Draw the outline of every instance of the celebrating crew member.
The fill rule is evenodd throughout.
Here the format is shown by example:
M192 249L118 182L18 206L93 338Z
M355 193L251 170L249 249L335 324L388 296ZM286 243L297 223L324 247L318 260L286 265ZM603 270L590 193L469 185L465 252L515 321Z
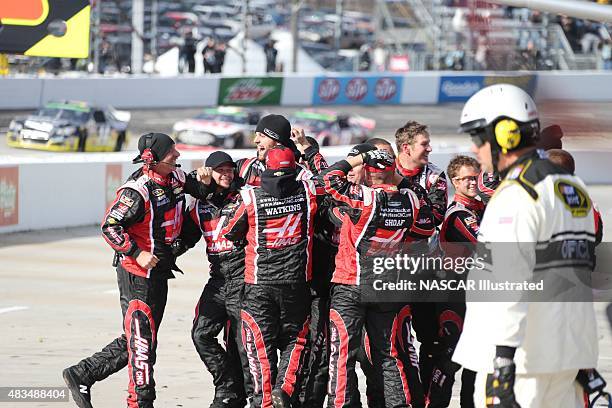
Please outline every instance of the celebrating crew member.
M409 121L402 127L397 130L395 135L398 152L398 157L396 161L397 170L401 175L410 179L414 184L418 184L427 191L429 199L431 203L435 220L437 226L443 222L448 200L447 191L447 182L444 172L439 168L429 161L429 155L432 150L430 140L430 136L426 126L414 121Z
M343 212L333 209L333 215L341 219L341 235L335 270L332 279L329 340L330 344L329 368L328 407L335 407L360 405L355 369L356 355L360 347L363 327L369 332L374 370L377 376L384 379L384 398L386 406L423 406L422 392L416 392L412 387L421 384L407 377L404 368L409 363L408 354L397 348L399 306L394 303L364 303L361 298L362 285L372 284L374 279L373 260L376 254L388 254L404 242L408 242L411 230L419 231L418 224L420 207L419 200L414 192L407 190L401 193L397 186L402 178L396 174L393 157L385 151L367 148L364 152L337 163L326 170L319 177L319 181L334 200L348 207L348 211ZM365 177L367 186L350 183L346 178L351 168L366 163Z
M259 186L261 181L261 176L265 169L265 158L268 151L277 146L285 146L294 152L297 161L301 154L291 137L292 133L291 126L287 119L281 115L271 114L260 119L256 128L254 142L256 146L257 156L253 158L240 159L237 161L238 175L243 179L245 184L253 186ZM297 178L303 180L312 178L312 173L302 165L297 164ZM312 153L317 156L317 159L313 158L312 163L320 164L318 150Z
M429 155L432 150L430 142L430 136L427 126L414 121L410 121L397 130L395 136L398 153L396 163L398 172L413 183L425 189L432 208L436 226L442 225L448 202L446 177L442 170L429 161ZM437 346L437 321L433 304L429 302L416 302L411 304L414 328L418 339L421 344L419 351L420 374L426 394L427 393L433 371L433 354Z
M474 158L460 155L452 159L447 168L447 173L455 190L455 194L445 214L445 219L440 232L440 244L445 256L455 258L471 256L474 251L477 240L479 224L484 213L484 204L478 197L477 181L479 176L479 164ZM452 389L455 379L455 373L459 368L458 364L452 362L451 358L462 330L465 313L465 301L460 302L441 302L435 304L438 324L438 338L436 343L438 347L434 355L434 366L432 380L429 386L427 399L429 408L437 408L448 407L452 394ZM461 390L461 408L473 407L473 400L475 373L465 368L462 373ZM460 278L464 275L446 275L452 279Z
M139 155L134 159L133 163L145 163L117 190L117 197L107 211L102 226L103 237L114 250L121 263L117 265L117 274L124 325L124 333L97 353L64 370L63 376L78 407L91 407L90 387L128 365L129 382L127 403L129 407L152 407L155 396L154 366L156 359L157 335L166 304L168 286L167 280L174 277L172 271L177 269L172 247L180 233L185 205L185 192L201 199L205 197L206 189L198 182L204 169L198 169L198 176L186 175L176 162L180 155L173 140L167 135L160 133L151 133L141 136L138 142Z
M245 242L232 242L220 234L225 219L234 215L229 212L239 195L234 181L236 165L227 153L215 150L206 160L202 182L211 189L206 200L196 200L188 209L183 225L180 241L182 245L181 252L193 247L203 235L205 241L207 254L210 265L210 277L197 304L192 333L192 339L200 357L213 377L216 392L210 408L242 408L245 404L245 391L243 383L243 370L240 359L244 354L240 334L240 300L244 284L244 250ZM225 328L225 349L217 342L217 336ZM248 362L244 355L245 379L249 384Z
M310 346L309 356L303 367L302 373L303 378L299 401L303 408L313 408L322 407L327 393L328 371L327 329L329 318L329 291L331 277L335 268L334 260L337 253L340 228L333 223L334 218L329 215L334 205L333 200L329 196L319 197L319 203L314 222L314 230L312 250L313 255L312 266L310 324L309 340ZM315 175L329 166L319 152L319 145L315 139L305 135L304 130L300 128L292 128L291 136L302 156L301 163Z
M247 352L253 385L253 407L289 407L301 380L301 371L307 355L310 305L310 289L308 283L311 279L313 224L317 207L316 189L313 181L296 181L297 169L294 152L284 146L276 146L266 153L266 170L261 174L261 188L247 187L240 192L241 200L233 210L234 216L228 219L227 224L222 231L231 240L247 240L246 253L245 285L241 316L245 347ZM277 348L281 351L280 360L277 368ZM290 128L286 128L283 137L289 138Z
M488 205L480 227L478 241L487 244L490 260L485 261L489 276L521 282L540 281L555 288L563 280L589 277L594 261L595 230L592 203L584 184L580 179L542 157L535 149L540 127L535 103L527 93L512 85L500 84L484 88L469 99L461 113L461 129L471 135L473 150L485 171L498 171L503 180ZM573 384L579 369L596 366L598 351L594 309L589 297L593 291L576 280L571 290L565 289L547 302L528 302L514 299L506 302L468 302L464 327L452 360L477 372L474 397L476 407L583 407L582 392ZM557 301L560 293L564 296L579 294L573 301ZM586 249L579 251L560 251L568 245ZM482 276L479 271L473 269L468 278Z

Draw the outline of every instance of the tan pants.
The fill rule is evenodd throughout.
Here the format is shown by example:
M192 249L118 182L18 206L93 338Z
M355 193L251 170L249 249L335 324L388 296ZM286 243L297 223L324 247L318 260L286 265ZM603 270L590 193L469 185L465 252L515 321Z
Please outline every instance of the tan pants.
M514 388L516 399L521 408L584 408L583 391L581 387L575 380L577 374L577 370L571 370L548 374L526 375L517 374ZM487 373L482 372L478 372L476 377L474 399L476 408L486 408L485 399L486 381Z

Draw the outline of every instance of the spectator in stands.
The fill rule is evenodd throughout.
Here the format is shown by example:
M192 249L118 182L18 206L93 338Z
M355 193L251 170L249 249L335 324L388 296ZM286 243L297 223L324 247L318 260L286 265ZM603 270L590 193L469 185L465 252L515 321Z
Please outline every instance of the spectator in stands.
M598 53L599 57L598 66L601 69L608 70L612 70L612 40L607 39L600 42L598 49Z
M486 70L488 65L487 58L488 60L488 55L489 51L486 37L479 37L474 59L475 61L475 70Z
M525 49L521 51L520 55L521 59L521 65L520 69L527 70L536 70L539 68L541 59L541 54L539 50L535 45L534 40L529 40Z
M383 42L379 40L376 44L373 50L373 63L375 71L386 71L388 53L384 46Z
M563 15L559 17L559 22L566 36L568 41L574 52L580 51L579 39L580 37L580 29L576 19Z
M223 68L226 52L226 44L223 42L219 42L215 47L215 62L213 68L213 73L221 73Z
M216 64L215 46L216 42L215 42L214 38L209 38L202 52L204 69L205 73L213 73L213 70Z
M371 51L372 47L368 44L364 44L360 49L359 60L359 71L370 71L372 63L371 58Z
M181 58L184 63L183 68L183 72L185 72L185 67L187 68L187 72L191 73L195 73L195 60L196 46L196 42L191 32L187 32L184 39L184 43L180 50Z
M591 53L598 49L599 44L601 40L598 30L598 26L590 21L584 21L584 28L582 37L580 40L581 47L583 53Z
M267 73L276 71L276 61L278 52L274 46L275 42L273 39L269 38L267 43L264 46L264 51L266 58L266 71Z

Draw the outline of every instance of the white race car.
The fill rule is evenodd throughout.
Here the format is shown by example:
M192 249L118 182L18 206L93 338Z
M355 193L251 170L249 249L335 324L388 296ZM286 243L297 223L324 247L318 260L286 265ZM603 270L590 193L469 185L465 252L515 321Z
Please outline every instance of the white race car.
M261 116L261 112L249 108L239 107L218 107L204 109L202 113L193 118L176 122L173 127L173 136L176 142L184 149L191 150L210 146L215 147L220 147L228 149L252 146L253 135L256 126Z

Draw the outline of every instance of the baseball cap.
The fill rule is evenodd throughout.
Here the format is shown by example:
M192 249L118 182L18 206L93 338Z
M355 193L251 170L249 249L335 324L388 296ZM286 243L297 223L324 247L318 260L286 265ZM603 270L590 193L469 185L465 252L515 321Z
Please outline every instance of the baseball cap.
M296 163L295 156L292 150L283 146L277 146L267 151L266 162L266 168L274 170L285 169L296 169Z
M291 126L288 120L282 115L271 114L261 118L257 124L256 131L265 135L277 141L285 146L290 147L291 137Z
M153 154L153 158L155 162L158 162L166 156L175 143L171 137L163 133L148 133L141 136L138 141L138 146L139 154L133 159L133 163L139 163L143 162L141 155L147 148L150 149Z
M215 168L223 164L228 163L232 165L232 167L237 167L230 155L223 151L215 151L208 156L205 162L205 166L208 167Z

